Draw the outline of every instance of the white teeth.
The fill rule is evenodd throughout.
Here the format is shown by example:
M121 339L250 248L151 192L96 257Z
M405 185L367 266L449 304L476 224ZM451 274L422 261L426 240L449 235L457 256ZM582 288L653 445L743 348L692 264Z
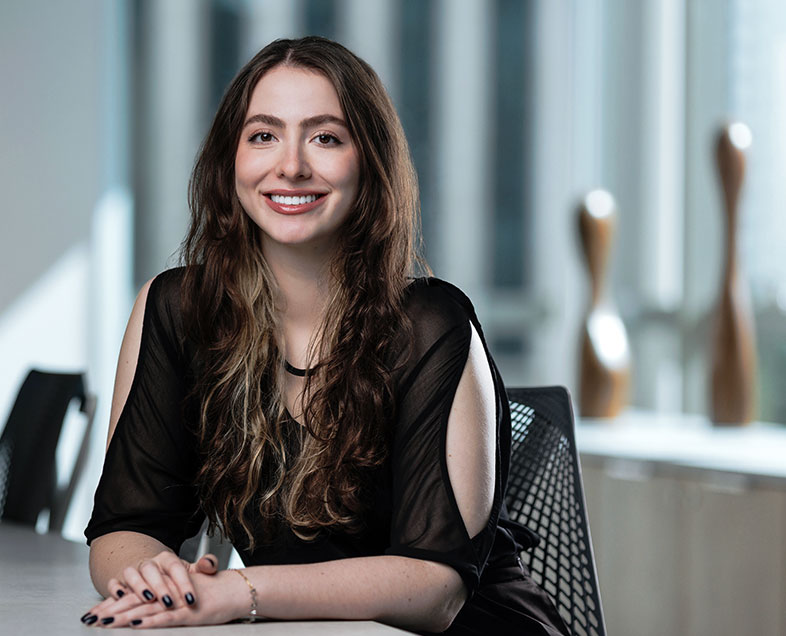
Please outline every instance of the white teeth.
M270 197L273 202L285 205L301 205L315 201L317 199L317 195L296 196L286 196L274 194L270 196Z

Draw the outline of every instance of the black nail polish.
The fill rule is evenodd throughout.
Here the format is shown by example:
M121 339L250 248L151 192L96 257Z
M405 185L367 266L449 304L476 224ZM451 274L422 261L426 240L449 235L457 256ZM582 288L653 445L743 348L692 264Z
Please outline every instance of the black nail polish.
M118 589L116 593L118 598L119 598L123 597L125 593L123 590L119 589Z
M148 601L152 601L155 598L151 591L147 589L143 591L143 595Z
M194 596L190 592L185 595L185 599L186 601L189 605L193 605L195 602Z
M81 622L85 623L88 618L93 615L89 612L88 612L84 614L80 619Z
M141 624L143 620L139 619L135 619L131 621L130 620L130 624L136 626Z
M110 624L114 621L114 617L108 617L101 620L102 624L106 625Z
M87 625L91 625L97 621L98 617L96 615L92 615L85 619L84 623Z
M173 602L169 595L165 595L161 598L163 603L167 608L171 608L173 604Z

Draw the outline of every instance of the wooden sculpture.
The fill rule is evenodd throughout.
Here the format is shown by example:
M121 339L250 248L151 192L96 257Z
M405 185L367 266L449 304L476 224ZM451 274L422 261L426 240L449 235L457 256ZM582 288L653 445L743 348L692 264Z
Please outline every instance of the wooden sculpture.
M718 424L742 424L750 422L754 416L755 382L756 360L754 330L750 299L747 284L740 274L737 258L737 229L739 194L742 186L745 168L745 151L751 143L751 132L743 123L733 123L723 128L718 136L716 150L717 164L724 198L725 236L724 272L715 315L715 331L713 335L711 354L711 420Z
M588 269L591 286L591 299L582 330L580 357L580 385L579 406L580 414L585 417L612 417L618 414L627 401L630 371L630 353L626 331L621 319L605 289L606 270L610 253L616 214L616 205L612 196L604 190L595 190L586 195L578 209L579 234Z

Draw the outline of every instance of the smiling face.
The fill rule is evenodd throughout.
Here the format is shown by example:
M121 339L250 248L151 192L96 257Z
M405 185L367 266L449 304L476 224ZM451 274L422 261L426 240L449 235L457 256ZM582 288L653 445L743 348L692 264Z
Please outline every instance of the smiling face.
M266 252L279 246L307 246L332 249L337 231L351 211L357 194L360 168L357 149L349 134L337 93L329 80L321 74L299 67L277 66L262 76L253 90L235 158L235 188L242 207L263 233L263 248Z

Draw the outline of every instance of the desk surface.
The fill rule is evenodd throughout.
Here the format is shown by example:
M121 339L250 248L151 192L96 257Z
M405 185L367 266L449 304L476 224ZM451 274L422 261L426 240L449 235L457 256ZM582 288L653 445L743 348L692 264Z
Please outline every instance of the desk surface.
M31 529L3 522L0 526L0 633L18 636L39 636L53 634L64 636L75 634L86 636L88 628L79 622L80 616L100 599L90 581L87 564L89 551L85 545L68 541L56 535L38 535ZM204 636L210 634L225 636L259 634L267 636L349 635L404 634L409 633L379 623L364 621L314 621L310 622L273 622L250 625L240 624L193 628L187 627L153 630L151 634L187 636L191 635Z

